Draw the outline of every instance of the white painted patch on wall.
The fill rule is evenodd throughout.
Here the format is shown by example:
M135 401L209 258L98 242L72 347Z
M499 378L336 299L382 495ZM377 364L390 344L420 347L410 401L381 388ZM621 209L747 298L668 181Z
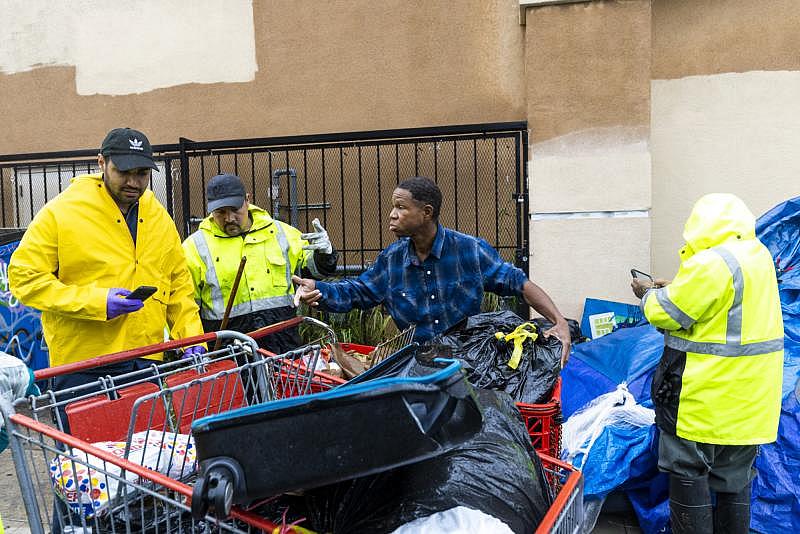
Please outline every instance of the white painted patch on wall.
M800 71L753 71L749 72L687 77L673 80L652 80L651 145L653 165L653 271L664 277L670 277L678 267L678 250L682 244L681 230L693 204L703 194L714 192L730 192L742 198L755 215L759 216L779 202L800 195Z
M551 213L536 213L531 215L532 221L543 220L566 219L592 219L615 218L645 218L649 217L649 210L630 210L628 211L610 211L588 212L573 212Z
M650 205L651 162L648 138L649 130L645 127L609 127L589 129L564 135L532 146L529 168L532 213L559 213L589 211L613 211L646 210Z
M119 95L138 93L189 83L227 83L253 81L257 69L252 0L198 0L188 3L182 0L138 0L131 2L113 2L98 0L73 0L66 2L43 0L4 0L0 5L0 72L12 74L46 66L74 66L76 73L76 92L82 95L100 94Z

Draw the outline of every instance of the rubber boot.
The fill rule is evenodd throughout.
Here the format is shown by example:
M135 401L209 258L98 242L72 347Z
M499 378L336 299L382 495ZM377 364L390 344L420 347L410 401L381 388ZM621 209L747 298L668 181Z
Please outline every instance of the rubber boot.
M713 523L713 512L707 476L695 478L681 477L670 475L669 487L670 507L670 520L673 534L713 534L714 530Z
M716 493L717 503L714 513L714 530L715 534L748 534L750 525L751 483L748 483L739 493Z

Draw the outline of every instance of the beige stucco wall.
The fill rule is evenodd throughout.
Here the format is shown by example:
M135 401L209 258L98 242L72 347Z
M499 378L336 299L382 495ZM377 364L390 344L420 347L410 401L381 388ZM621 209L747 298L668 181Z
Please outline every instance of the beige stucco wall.
M531 272L569 316L580 317L584 296L632 301L626 283L630 266L669 276L676 266L681 227L693 201L706 191L725 190L740 194L758 215L782 199L797 195L800 49L800 15L796 0L602 0L527 8L525 26L519 24L519 0L344 0L321 2L314 0L200 0L187 13L183 0L146 0L128 17L111 17L104 2L84 0L55 5L47 0L8 0L0 8L0 98L0 154L95 147L110 127L125 125L144 129L155 143L175 142L180 136L202 140L522 120L530 126ZM127 58L140 70L115 68Z
M125 124L146 131L154 143L176 142L179 136L203 140L520 120L525 118L523 27L519 25L517 0L391 0L376 2L369 0L326 1L306 0L236 1L236 9L217 10L209 24L186 24L180 15L188 9L198 11L228 3L210 0L189 4L181 0L151 0L145 3L154 24L123 25L115 19L116 36L92 24L69 26L55 38L20 40L13 24L0 24L0 43L4 47L19 46L26 50L0 54L0 114L5 124L25 127L0 129L0 153L47 151L97 146L108 128ZM157 73L140 72L141 83L123 79L134 74L102 69L96 64L136 52L138 42L146 43ZM44 16L27 16L25 32L46 35L57 30L60 20L49 18L46 0L13 1L10 5L23 13L44 12ZM236 33L237 46L224 49L225 61L238 68L205 60L202 40L219 40L208 33ZM91 80L79 83L86 62L65 49L72 40L89 41L98 36L89 66L96 67ZM180 73L151 91L142 82L171 69ZM88 15L103 1L70 2L67 9ZM240 40L250 34L257 70L252 71L253 54ZM43 58L44 65L33 68L30 58ZM93 86L93 95L82 94L78 87ZM241 8L251 6L250 20ZM251 72L252 82L240 74ZM117 94L132 89L136 94Z
M528 119L531 130L531 160L529 168L532 224L532 278L549 292L563 313L570 317L581 318L585 296L634 302L629 287L629 270L632 266L647 271L650 267L650 226L649 219L651 172L649 140L650 84L650 4L648 0L606 1L528 8L526 15L526 67Z
M653 5L653 66L651 132L651 147L653 168L652 257L654 273L666 277L672 276L678 265L677 251L682 243L681 235L684 222L697 198L708 192L729 192L740 195L757 217L781 201L800 194L800 106L800 91L800 13L794 0L763 2L736 0L698 2L690 0L654 0Z

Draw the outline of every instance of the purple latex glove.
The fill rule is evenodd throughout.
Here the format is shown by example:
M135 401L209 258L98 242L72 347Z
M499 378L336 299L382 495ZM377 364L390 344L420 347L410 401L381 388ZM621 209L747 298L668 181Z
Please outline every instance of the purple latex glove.
M197 346L192 346L185 349L181 359L187 359L202 355L202 354L206 353L206 348L201 345L195 345Z
M136 299L129 299L123 298L132 292L123 288L112 288L108 290L107 299L107 319L111 320L121 315L137 311L143 307L143 301Z

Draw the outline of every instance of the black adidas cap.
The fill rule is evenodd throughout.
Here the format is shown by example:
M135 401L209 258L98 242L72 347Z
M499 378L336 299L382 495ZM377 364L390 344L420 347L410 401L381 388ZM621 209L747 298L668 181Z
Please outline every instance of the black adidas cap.
M117 128L110 131L104 139L100 152L105 157L109 157L120 171L126 171L137 168L150 168L154 170L159 170L154 160L151 144L145 135L139 131L128 128Z

